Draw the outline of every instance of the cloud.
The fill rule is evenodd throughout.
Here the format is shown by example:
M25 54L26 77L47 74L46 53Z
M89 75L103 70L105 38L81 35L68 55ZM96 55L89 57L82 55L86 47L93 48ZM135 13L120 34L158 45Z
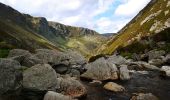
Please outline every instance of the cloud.
M107 32L111 33L109 32L116 33L118 31L130 21L132 19L122 19L120 20L112 19L105 17L100 18L98 21L97 19L95 27L98 31L102 31L102 33L109 33Z
M141 1L137 0L122 0L125 2L123 4L119 5L115 12L116 15L131 16L135 15L136 14L150 2L152 0L139 0Z
M0 2L4 3L13 7L13 8L18 10L23 13L27 13L32 15L33 16L40 16L45 17L50 21L54 21L62 23L68 25L83 27L93 29L101 33L116 32L122 28L125 24L133 18L132 14L137 14L137 10L138 11L144 7L149 0L98 0L0 0ZM126 17L126 16L130 16L131 17Z

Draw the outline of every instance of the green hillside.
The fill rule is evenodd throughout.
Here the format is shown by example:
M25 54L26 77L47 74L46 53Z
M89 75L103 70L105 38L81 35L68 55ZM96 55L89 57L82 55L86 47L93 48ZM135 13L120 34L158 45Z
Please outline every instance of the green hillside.
M124 47L128 45L133 43L134 41L138 41L143 37L152 36L150 35L156 34L160 32L169 27L170 27L170 11L169 13L170 7L170 1L168 0L152 0L135 18L121 30L117 33L120 34L114 38L113 38L105 44L100 48L99 47L98 53L107 54L112 54L113 52L119 48Z

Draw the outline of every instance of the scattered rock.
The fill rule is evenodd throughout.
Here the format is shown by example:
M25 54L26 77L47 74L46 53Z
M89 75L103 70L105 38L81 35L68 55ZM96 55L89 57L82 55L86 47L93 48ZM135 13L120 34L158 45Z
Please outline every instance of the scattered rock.
M151 59L149 62L149 64L157 66L160 66L164 64L164 60L162 59Z
M72 77L78 77L79 79L80 75L80 71L79 71L75 69L72 69L68 72L66 73L70 73L68 74Z
M77 80L74 79L70 77L66 77L68 78L58 78L58 79L60 82L60 87L59 91L60 91L65 95L66 95L70 96L74 98L84 96L86 93L86 89L83 84L82 84Z
M21 69L21 67L19 63L20 62L14 61L16 60L4 59L0 59L0 95L5 95L3 94L10 95L10 93L14 93L18 91L18 90L22 88L22 73L20 69Z
M158 50L153 50L148 52L149 58L149 60L154 59L160 58L160 57L165 55L166 52L164 50L156 51Z
M120 79L123 80L129 80L130 79L129 70L128 71L127 65L121 65L120 68Z
M64 56L67 56L65 54L61 52L57 52L53 50L45 49L37 49L36 52L35 56L42 61L44 62L42 63L47 63L53 65L63 64L68 65L69 64L68 60L70 60Z
M76 100L71 98L71 97L63 95L64 94L57 93L52 91L48 91L45 95L43 100Z
M107 61L117 65L121 65L126 63L127 62L125 58L121 56L112 55L114 56L110 56L107 60L109 60Z
M8 57L9 58L18 56L22 56L26 57L31 56L31 53L29 51L20 49L13 49L9 52Z
M79 53L78 52L69 50L70 51L65 52L68 57L69 59L70 57L69 62L72 66L73 65L82 65L86 63L87 62L85 58Z
M169 77L170 77L170 66L162 66L161 71L165 72L165 75Z
M117 70L118 72L116 65L109 62L103 58L99 58L101 59L98 59L94 62L90 63L86 65L87 71L81 75L81 77L89 79L98 80L102 80L100 81L104 80L108 80L109 79L114 80L118 79Z
M32 55L33 56L25 57L25 59L21 62L20 62L22 66L31 67L38 64L43 64L43 61L37 58L36 56Z
M55 71L50 65L46 64L39 64L37 65L36 65L24 71L23 76L23 84L24 88L31 89L36 89L41 91L42 89L42 91L45 90L54 90L60 87L59 85L59 81L57 79L57 75Z
M125 88L124 87L113 82L108 82L108 83L104 85L104 89L109 90L115 92L121 92L125 91Z
M137 69L146 70L161 70L159 68L155 66L148 63L141 61L137 61L139 62L133 62L129 63L129 66L134 65L137 67L139 68Z
M158 98L151 93L143 94L145 93L140 93L138 94L136 95L138 96L134 96L130 99L133 100L160 100Z
M94 80L91 82L89 83L92 84L97 84L101 85L102 83L102 81Z
M53 70L54 68L56 72L60 74L63 74L67 72L68 70L68 65L62 64L57 65L52 66L53 68Z
M167 56L166 54L165 61L166 63L170 64L170 54L168 54Z

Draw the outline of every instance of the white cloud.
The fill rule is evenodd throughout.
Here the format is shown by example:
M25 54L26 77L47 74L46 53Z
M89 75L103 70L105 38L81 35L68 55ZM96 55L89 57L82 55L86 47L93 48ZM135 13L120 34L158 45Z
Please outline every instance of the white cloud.
M69 25L84 27L88 28L93 29L101 33L113 32L117 32L119 30L133 17L132 15L137 13L143 7L144 7L149 0L102 0L0 0L0 2L4 3L13 7L13 8L18 10L23 13L27 13L32 15L33 16L39 16L46 17L48 20L53 21L59 22L64 24ZM115 15L113 12L115 11L109 12L114 14L107 16L101 16L97 18L95 17L102 14L109 10L113 5L116 1L120 1L119 2L120 5L114 6L119 8L116 9ZM111 18L115 16L120 16L115 18ZM131 16L127 18L126 17L126 16Z
M118 20L110 19L106 17L103 17L98 20L96 22L95 28L99 31L101 31L103 33L109 33L107 32L111 33L110 32L116 33L118 31L130 21L130 19L124 19Z
M131 16L135 15L136 14L150 2L152 0L139 0L141 1L137 0L124 0L124 3L118 6L118 7L115 12L116 15Z

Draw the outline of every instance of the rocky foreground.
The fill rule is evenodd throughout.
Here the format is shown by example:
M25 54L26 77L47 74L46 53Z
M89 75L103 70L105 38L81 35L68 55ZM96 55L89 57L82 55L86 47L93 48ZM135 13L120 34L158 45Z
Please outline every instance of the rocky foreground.
M7 58L0 58L0 100L78 100L130 100L169 100L170 96L170 79L169 81L170 73L170 54L169 54L162 50L152 50L147 53L140 56L134 56L139 60L133 59L126 59L122 56L116 55L98 58L93 62L88 63L85 58L78 53L74 51L61 52L57 52L52 50L43 49L39 49L34 53L30 53L29 51L18 49L12 49Z

